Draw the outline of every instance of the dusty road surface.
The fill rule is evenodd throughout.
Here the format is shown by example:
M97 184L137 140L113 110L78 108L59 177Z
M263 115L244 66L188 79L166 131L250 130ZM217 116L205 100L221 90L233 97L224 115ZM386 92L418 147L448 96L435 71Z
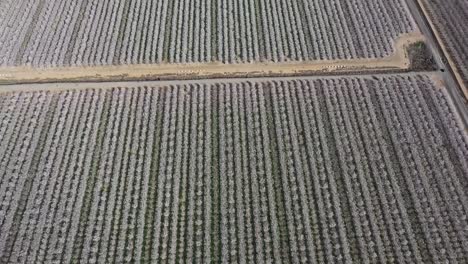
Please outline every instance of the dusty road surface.
M342 72L385 71L392 70L404 70L409 68L410 64L405 47L412 43L425 39L419 32L409 33L398 38L395 44L395 53L391 56L384 58L348 60L335 60L277 63L259 63L237 64L209 63L175 64L121 65L117 66L69 67L45 68L19 67L12 67L0 68L0 84L55 82L84 81L112 81L135 80L182 79L220 77L235 77L290 76L304 74Z

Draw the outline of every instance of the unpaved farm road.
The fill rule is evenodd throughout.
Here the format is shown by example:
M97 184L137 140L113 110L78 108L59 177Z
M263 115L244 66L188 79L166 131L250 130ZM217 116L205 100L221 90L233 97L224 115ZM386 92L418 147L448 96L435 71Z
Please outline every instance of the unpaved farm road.
M0 67L0 84L31 83L58 82L99 81L157 80L162 79L168 80L175 79L246 77L279 76L289 76L319 73L353 73L371 71L406 70L411 66L405 47L412 43L425 39L419 32L413 32L399 37L395 42L395 53L391 56L383 58L369 59L341 60L312 61L302 62L268 63L227 64L217 63L175 64L121 65L117 66L113 65L81 67L65 67L35 68L23 66L19 67Z

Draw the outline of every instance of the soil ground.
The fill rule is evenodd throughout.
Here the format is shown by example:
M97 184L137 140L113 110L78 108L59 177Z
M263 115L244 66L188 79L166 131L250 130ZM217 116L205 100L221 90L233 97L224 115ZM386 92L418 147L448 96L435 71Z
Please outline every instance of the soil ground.
M226 64L217 63L138 65L116 65L81 67L69 67L35 68L25 66L0 68L0 84L29 83L82 81L119 81L143 79L147 80L222 77L256 77L277 75L286 76L301 74L345 72L351 73L355 72L401 70L409 69L410 63L406 50L408 45L425 39L418 31L403 35L395 41L395 53L391 56L383 58L369 59L341 60L314 61L304 62L270 63Z

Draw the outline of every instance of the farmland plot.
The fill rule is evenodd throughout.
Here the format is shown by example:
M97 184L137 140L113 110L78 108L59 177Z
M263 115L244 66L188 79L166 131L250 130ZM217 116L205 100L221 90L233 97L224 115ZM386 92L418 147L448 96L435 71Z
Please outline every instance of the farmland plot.
M2 263L74 262L101 263L144 261L160 262L191 261L317 263L372 262L466 263L468 259L468 162L468 139L443 88L436 87L427 75L384 75L372 77L314 78L289 80L212 82L186 82L176 85L51 92L26 92L0 95L0 255Z
M462 81L467 88L468 86L468 35L468 27L466 26L468 22L468 2L461 0L446 1L438 0L433 0L431 1L425 0L420 1L427 12L438 33L438 37L440 37L446 49L448 50L450 59L454 63Z
M0 2L0 66L24 66L45 67L177 63L197 63L212 62L235 63L305 61L386 57L393 53L393 44L398 36L415 31L415 26L403 0L388 1L378 0L374 1L360 0L345 1L303 0L294 1L282 0L232 0L208 0L204 1L188 0L135 1L125 0L40 0L20 0Z

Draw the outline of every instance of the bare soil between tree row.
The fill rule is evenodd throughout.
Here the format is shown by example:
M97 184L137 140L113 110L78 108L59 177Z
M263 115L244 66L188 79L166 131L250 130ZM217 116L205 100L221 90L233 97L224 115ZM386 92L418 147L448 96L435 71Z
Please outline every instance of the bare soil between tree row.
M394 43L395 51L391 56L383 58L343 60L332 60L297 62L271 63L256 63L234 64L212 63L166 64L107 65L99 66L36 68L27 66L9 67L0 67L0 84L33 83L62 82L103 81L165 80L209 78L250 77L283 76L305 75L339 73L378 72L396 70L407 70L411 67L406 48L413 43L424 40L424 36L418 32L401 35Z

